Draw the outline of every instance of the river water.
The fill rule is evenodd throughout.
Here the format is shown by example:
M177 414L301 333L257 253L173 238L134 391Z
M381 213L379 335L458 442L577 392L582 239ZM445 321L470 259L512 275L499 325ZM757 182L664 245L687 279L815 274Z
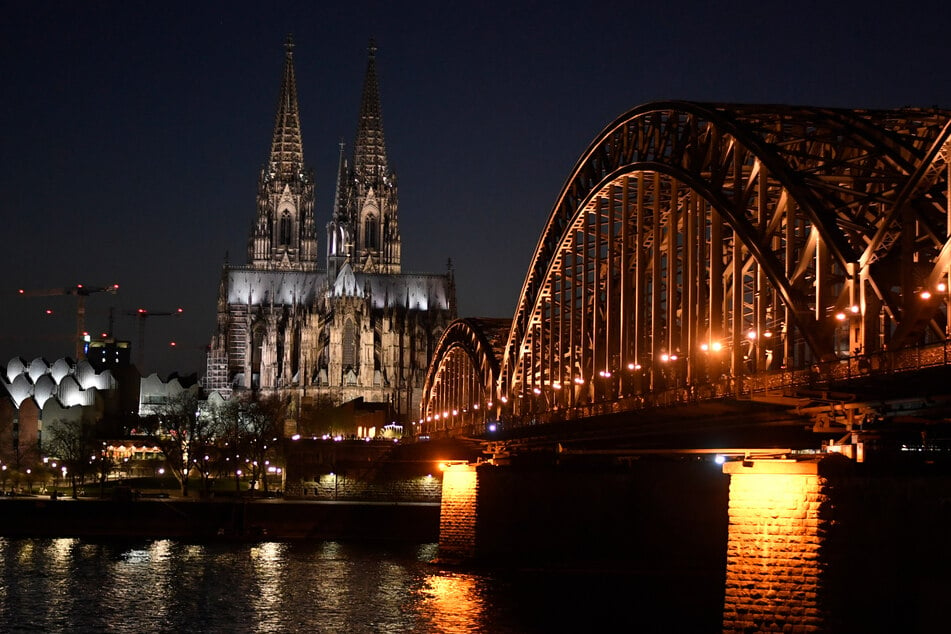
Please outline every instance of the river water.
M375 545L335 542L188 543L173 540L101 541L78 539L0 539L0 632L539 632L590 631L669 631L673 622L692 631L714 631L718 621L717 606L707 601L698 606L684 580L621 574L539 571L466 571L435 566L436 545Z

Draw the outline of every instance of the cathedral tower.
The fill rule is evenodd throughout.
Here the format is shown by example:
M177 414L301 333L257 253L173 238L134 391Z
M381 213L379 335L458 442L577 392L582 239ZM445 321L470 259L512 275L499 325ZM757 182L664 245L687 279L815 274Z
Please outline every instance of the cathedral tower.
M361 400L393 413L389 420L406 419L419 403L429 361L442 331L455 316L455 289L451 273L402 273L396 178L389 169L384 140L374 47L371 42L352 157L346 158L341 143L333 214L328 218L327 271L317 264L314 216L314 178L304 164L293 59L293 43L288 42L269 159L258 180L257 214L249 238L248 265L225 265L219 287L217 325L209 350L205 387L226 396L234 391L277 395L304 408L330 403L335 405Z
M328 271L332 279L347 260L355 272L382 273L401 273L401 241L398 223L398 198L396 176L389 168L386 153L375 59L376 47L371 40L352 160L349 164L342 160L339 167L337 193L333 218L328 227Z
M285 47L285 62L269 158L259 177L256 218L250 236L248 250L248 264L256 268L287 270L314 270L317 266L317 240L313 213L315 194L313 172L304 166L301 130L293 58L294 43L289 35Z

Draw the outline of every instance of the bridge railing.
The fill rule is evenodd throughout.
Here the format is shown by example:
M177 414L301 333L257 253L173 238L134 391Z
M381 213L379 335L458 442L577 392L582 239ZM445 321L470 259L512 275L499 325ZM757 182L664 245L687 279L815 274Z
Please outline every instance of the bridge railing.
M951 360L951 340L939 343L893 351L885 351L869 355L858 355L834 361L818 363L807 369L771 371L739 376L724 376L717 380L632 395L624 395L614 399L580 405L570 409L553 410L519 416L503 416L503 422L518 427L525 425L572 420L639 410L670 407L726 398L749 399L767 395L795 398L807 390L826 389L831 385L871 376L911 372L948 365Z

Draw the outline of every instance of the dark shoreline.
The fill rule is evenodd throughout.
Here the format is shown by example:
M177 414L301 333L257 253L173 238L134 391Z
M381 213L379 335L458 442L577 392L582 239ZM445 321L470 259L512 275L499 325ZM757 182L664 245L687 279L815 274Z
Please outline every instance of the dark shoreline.
M335 502L271 500L212 501L177 499L144 499L131 502L99 499L53 500L44 497L0 500L0 537L90 537L169 538L189 540L318 540L322 539L412 542L421 543L438 541L440 507L434 503Z

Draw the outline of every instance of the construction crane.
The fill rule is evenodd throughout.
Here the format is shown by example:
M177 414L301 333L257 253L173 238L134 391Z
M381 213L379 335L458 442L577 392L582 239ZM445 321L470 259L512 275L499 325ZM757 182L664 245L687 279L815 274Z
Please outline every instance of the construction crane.
M183 312L183 308L178 308L173 311L154 311L141 308L133 311L127 311L126 315L135 317L137 321L138 347L136 364L141 372L144 370L145 350L145 328L146 320L151 317L164 317L181 315Z
M77 300L75 350L77 362L85 357L85 300L89 295L102 292L116 294L119 288L118 284L102 287L79 284L73 287L33 290L19 289L18 293L25 297L50 296L59 296L70 295L75 296ZM51 310L47 308L47 314L52 314Z

